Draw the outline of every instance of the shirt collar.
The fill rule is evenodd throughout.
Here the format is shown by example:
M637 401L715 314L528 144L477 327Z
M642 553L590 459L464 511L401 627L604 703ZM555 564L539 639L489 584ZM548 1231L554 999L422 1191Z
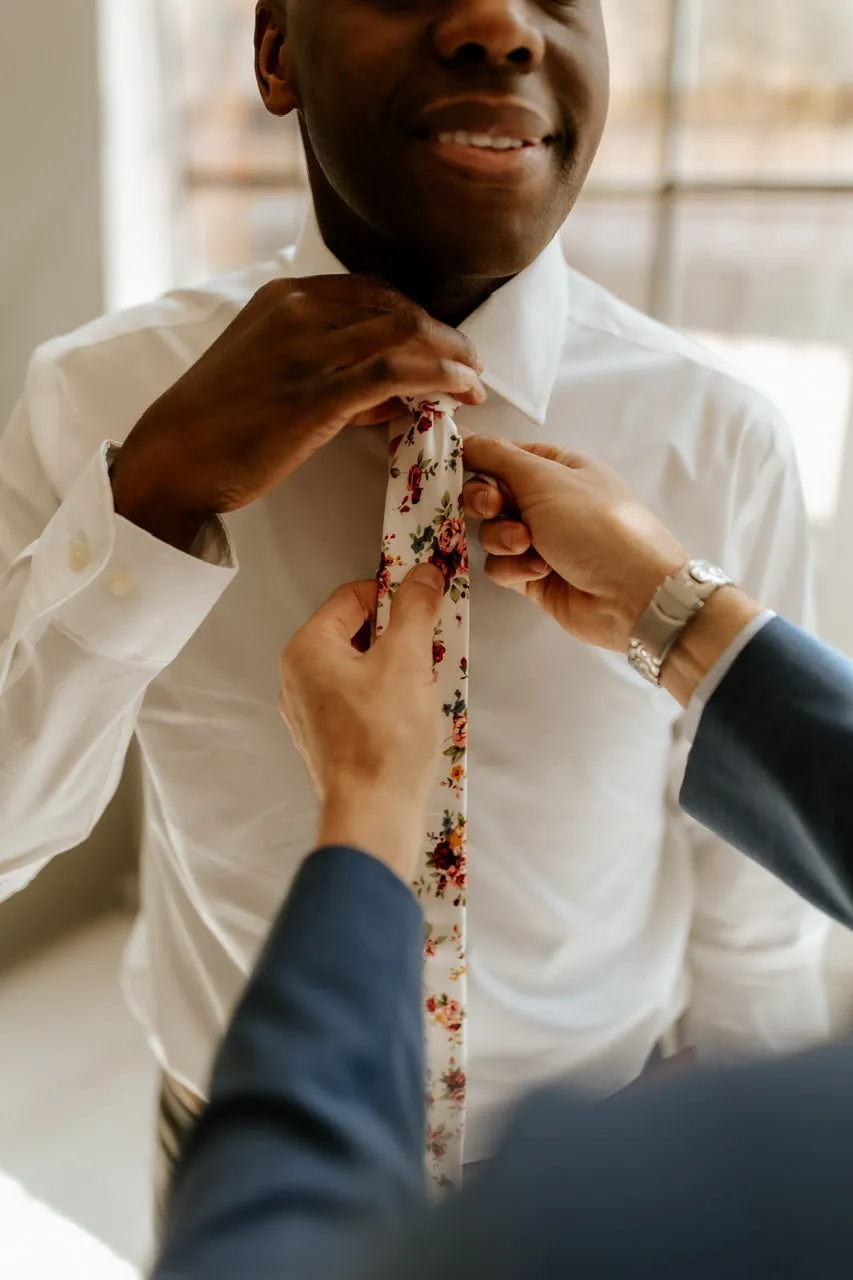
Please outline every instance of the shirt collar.
M559 240L557 236L531 265L488 298L460 328L473 342L484 367L483 382L537 425L543 427L562 355L568 302L568 276ZM296 276L343 274L347 270L324 243L313 209L309 210L291 257L292 270Z

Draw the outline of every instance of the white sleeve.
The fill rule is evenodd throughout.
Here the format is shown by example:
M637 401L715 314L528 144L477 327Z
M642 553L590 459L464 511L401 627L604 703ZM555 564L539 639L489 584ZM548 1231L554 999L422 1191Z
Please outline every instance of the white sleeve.
M26 392L0 442L0 899L23 887L53 856L77 845L90 833L116 789L145 688L186 644L232 579L237 567L223 525L212 521L189 556L173 549L115 514L108 468L113 447L107 442L93 452L64 493L58 492L56 457L80 429L56 388L57 371L37 354L30 367Z
M681 1039L711 1056L740 1057L755 1053L794 1050L828 1035L829 1021L822 962L828 923L825 917L768 872L679 812L676 803L688 747L684 740L675 752L672 785L672 836L684 844L695 866L695 912L688 956L693 994L681 1028ZM809 556L809 532L798 471L787 430L768 406L747 453L738 463L738 504L725 567L752 597L798 624L808 626L813 622Z

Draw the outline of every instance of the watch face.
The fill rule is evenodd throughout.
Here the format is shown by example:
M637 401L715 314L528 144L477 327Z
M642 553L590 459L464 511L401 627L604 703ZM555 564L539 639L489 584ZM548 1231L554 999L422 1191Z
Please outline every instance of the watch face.
M719 568L706 561L697 561L692 564L689 571L692 578L700 584L727 584L730 580Z

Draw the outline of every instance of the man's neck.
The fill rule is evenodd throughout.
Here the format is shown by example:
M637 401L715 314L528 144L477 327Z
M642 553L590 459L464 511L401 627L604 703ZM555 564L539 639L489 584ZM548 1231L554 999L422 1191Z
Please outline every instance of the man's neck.
M506 282L506 278L486 279L455 275L442 275L407 257L333 197L328 199L323 191L314 190L314 201L317 218L324 241L329 249L350 272L376 277L423 307L433 318L457 327L494 292Z

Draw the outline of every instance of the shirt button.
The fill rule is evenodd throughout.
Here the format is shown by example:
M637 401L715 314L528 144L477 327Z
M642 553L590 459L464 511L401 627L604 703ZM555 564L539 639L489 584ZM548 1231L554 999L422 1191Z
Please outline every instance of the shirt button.
M108 590L113 596L118 598L127 596L130 592L132 588L132 574L127 569L113 573L109 578L108 583Z
M87 543L81 540L75 540L70 543L68 554L68 562L71 569L76 572L81 572L88 568L91 563L92 558L91 551Z

